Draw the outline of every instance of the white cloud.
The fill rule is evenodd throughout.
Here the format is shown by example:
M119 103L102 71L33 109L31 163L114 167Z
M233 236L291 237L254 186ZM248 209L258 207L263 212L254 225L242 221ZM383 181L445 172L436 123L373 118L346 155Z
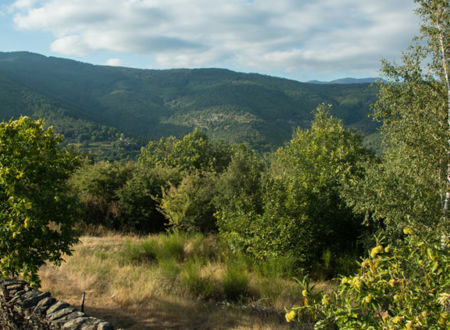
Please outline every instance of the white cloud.
M413 35L418 32L418 19L412 12L415 6L413 0L382 0L372 1L350 0L319 0L315 1L297 0L231 0L223 1L199 0L73 0L69 1L51 0L17 0L12 6L15 24L22 29L50 31L55 38L51 46L52 51L67 55L78 55L101 51L147 55L155 60L160 67L194 67L227 66L236 69L265 72L278 71L294 72L303 70L329 72L333 70L352 73L377 72L380 57L397 57L410 42Z
M107 60L105 64L111 66L122 66L123 64L122 60L118 58L111 58Z

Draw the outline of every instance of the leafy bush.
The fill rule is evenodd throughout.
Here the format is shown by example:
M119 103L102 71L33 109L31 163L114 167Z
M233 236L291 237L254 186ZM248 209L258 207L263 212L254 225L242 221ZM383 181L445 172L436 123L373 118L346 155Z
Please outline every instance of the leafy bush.
M399 246L383 245L383 238L379 239L367 258L362 261L360 271L357 275L341 278L337 291L331 297L325 294L312 292L307 281L302 284L304 305L293 307L286 315L287 319L301 322L307 319L312 319L315 324L316 328L327 328L331 327L346 328L375 329L388 328L408 328L444 329L449 327L450 291L450 271L448 242L448 236L435 232L428 234L421 232L416 232L408 227L403 230L407 235Z
M100 161L94 164L86 164L77 170L71 177L70 182L72 189L78 194L78 198L82 206L82 215L81 220L88 225L101 225L107 228L116 230L123 229L123 220L118 203L117 191L123 186L132 175L134 170L134 163L128 163L124 165L117 162Z
M269 171L262 173L257 161L248 156L244 159L252 160L239 167L245 168L242 187L235 185L240 189L235 189L238 193L231 206L221 207L217 215L221 240L233 251L251 255L258 260L281 256L288 256L297 258L296 265L309 268L313 261L320 258L326 248L343 253L354 249L356 242L364 230L361 216L355 216L350 208L346 206L340 195L343 182L351 176L357 177L362 173L359 162L371 158L371 154L362 144L361 136L345 128L341 122L331 116L327 105L320 105L316 111L314 121L310 130L297 130L290 141L276 152ZM223 181L233 183L231 173L226 170ZM245 190L245 185L257 187L257 195Z
M173 185L168 189L163 191L162 198L160 202L160 210L165 215L172 230L181 230L187 232L200 232L204 233L216 231L217 226L214 214L216 210L213 202L213 198L216 193L215 177L213 173L192 173L185 176L182 180L178 187Z
M34 121L27 117L22 117L18 120L0 123L0 277L16 276L20 273L23 277L35 284L39 284L38 270L47 260L56 264L60 263L64 254L70 254L72 245L78 240L73 228L77 215L76 201L66 182L79 163L78 157L69 150L58 145L63 138L56 134L52 127L46 129L43 120Z
M136 166L130 179L121 187L115 192L118 199L117 204L120 210L123 229L131 230L135 232L144 233L156 233L164 230L167 223L167 221L163 214L159 211L159 200L162 194L162 189L168 188L170 184L178 184L181 179L181 174L177 169L156 167L150 168L142 166Z

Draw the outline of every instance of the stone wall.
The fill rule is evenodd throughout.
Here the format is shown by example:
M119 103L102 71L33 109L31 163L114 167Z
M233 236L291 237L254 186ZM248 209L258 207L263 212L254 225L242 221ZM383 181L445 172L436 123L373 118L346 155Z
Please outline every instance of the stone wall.
M102 320L88 316L84 313L79 311L62 301L59 301L52 297L49 292L41 292L31 288L27 282L19 280L0 280L0 328L16 330L22 329L51 330L55 329L106 330L115 329L111 324Z

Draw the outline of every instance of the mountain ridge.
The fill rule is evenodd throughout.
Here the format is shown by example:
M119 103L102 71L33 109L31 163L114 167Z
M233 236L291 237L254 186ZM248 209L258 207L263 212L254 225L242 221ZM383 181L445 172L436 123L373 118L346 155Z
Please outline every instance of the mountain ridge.
M306 83L254 73L243 73L217 68L157 70L96 65L65 59L26 52L0 52L0 82L4 82L0 94L0 121L22 114L36 116L40 114L52 124L57 121L59 126L65 121L96 127L105 132L105 138L109 141L122 133L133 138L154 139L171 135L180 137L196 127L203 129L210 137L232 142L245 142L260 150L272 150L289 139L295 127L308 127L312 117L311 113L319 103L325 102L333 105L333 114L343 120L346 125L368 133L373 132L377 126L367 116L370 104L375 101L377 89L369 84L339 84L323 85ZM88 140L81 138L73 128L70 138L80 142ZM67 133L67 122L61 132Z

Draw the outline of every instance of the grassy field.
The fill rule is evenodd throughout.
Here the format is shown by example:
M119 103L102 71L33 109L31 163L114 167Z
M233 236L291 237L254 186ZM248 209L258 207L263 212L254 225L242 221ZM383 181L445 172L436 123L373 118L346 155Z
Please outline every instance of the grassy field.
M48 264L40 270L43 290L49 291L57 298L79 307L82 292L86 292L85 310L87 314L106 319L121 328L132 329L287 329L295 326L284 321L284 309L298 302L300 296L294 280L284 273L282 262L254 265L249 264L244 258L226 255L220 252L214 237L204 237L200 235L188 236L173 234L144 237L112 235L98 237L84 236L74 248L74 252L59 268ZM329 285L325 283L317 283L320 288Z

